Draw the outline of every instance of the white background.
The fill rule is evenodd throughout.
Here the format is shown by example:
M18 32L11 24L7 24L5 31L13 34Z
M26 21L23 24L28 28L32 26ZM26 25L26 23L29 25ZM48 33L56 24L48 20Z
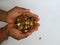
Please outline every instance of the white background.
M40 23L41 26L39 27L38 31L35 32L27 38L25 39L20 40L18 41L10 37L9 37L7 41L5 41L0 45L60 45L60 0L0 0L0 9L6 10L7 11L14 7L14 6L18 6L26 8L32 10L30 11L38 15L40 19L39 23ZM0 27L4 25L6 23L0 23ZM39 37L41 37L41 40L39 40Z

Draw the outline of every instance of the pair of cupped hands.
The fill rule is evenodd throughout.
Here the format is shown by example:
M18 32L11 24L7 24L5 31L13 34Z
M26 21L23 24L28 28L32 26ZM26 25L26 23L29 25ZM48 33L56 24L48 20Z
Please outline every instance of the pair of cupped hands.
M0 21L7 22L7 25L6 26L1 28L1 30L2 28L7 37L11 36L12 37L18 40L19 40L28 36L32 34L32 32L33 32L38 29L39 25L38 23L35 25L34 30L33 28L30 32L24 33L23 33L19 30L14 27L14 23L15 19L23 13L25 13L34 17L39 20L37 15L34 14L29 11L29 9L27 9L16 6L17 7L12 8L11 10L7 11L0 10L0 14L1 12L0 17Z

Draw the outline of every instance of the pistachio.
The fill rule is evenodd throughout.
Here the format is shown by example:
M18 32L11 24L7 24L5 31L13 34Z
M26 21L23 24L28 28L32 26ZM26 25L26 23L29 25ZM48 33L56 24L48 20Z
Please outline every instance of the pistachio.
M18 29L21 30L23 29L23 26L18 26Z
M23 31L26 32L28 32L28 30Z
M26 20L25 24L29 24L28 20L27 22Z
M17 26L20 26L21 24L22 23L17 23Z
M17 21L21 20L19 19L18 17Z
M23 29L27 29L30 28L30 25L25 25L25 28Z
M33 25L33 21L32 22L31 20L30 25Z
M25 26L25 30L26 29L29 27Z

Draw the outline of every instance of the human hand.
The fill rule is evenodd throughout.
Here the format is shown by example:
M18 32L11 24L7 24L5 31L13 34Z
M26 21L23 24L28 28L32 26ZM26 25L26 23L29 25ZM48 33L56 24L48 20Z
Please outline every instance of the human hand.
M15 24L14 23L17 17L23 14L25 14L29 16L31 16L34 17L36 20L38 22L39 19L38 19L38 16L30 12L29 9L21 8L21 7L15 7L7 12L2 11L2 12L4 12L3 14L3 16L2 15L0 15L1 18L1 21L3 21L9 23L5 26L5 28L3 27L4 30L2 31L2 34L4 33L4 34L7 34L7 35L5 35L7 38L8 36L12 36L14 38L18 40L22 39L22 38L25 38L33 33L32 32L36 31L38 29L39 26L39 23L36 23L32 29L30 29L30 31L26 33L22 33L22 31L19 30L19 29L16 29L16 27L14 26ZM4 17L2 18L2 17ZM7 28L5 29L5 28ZM0 11L1 12L1 11ZM1 13L0 13L1 14ZM7 33L6 33L7 32ZM2 36L2 35L1 36Z
M27 14L29 16L30 15L36 19L38 21L39 20L37 15L34 14L29 11L29 9L27 9L19 7L14 7L14 8L9 11L8 12L7 22L8 24L7 28L8 26L9 35L13 37L14 37L14 38L19 40L28 36L31 34L33 34L31 33L38 29L39 25L39 23L37 23L34 25L34 29L33 27L29 32L25 33L21 33L23 32L21 31L20 30L15 28L14 25L14 21L15 23L16 18L22 14Z

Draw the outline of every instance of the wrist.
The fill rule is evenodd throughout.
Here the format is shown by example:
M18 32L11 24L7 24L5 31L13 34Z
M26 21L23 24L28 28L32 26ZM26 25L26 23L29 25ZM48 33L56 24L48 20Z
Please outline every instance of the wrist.
M0 10L0 21L2 21L6 22L6 21L8 14L6 11Z
M0 43L8 39L8 32L5 28L1 28L0 31Z

